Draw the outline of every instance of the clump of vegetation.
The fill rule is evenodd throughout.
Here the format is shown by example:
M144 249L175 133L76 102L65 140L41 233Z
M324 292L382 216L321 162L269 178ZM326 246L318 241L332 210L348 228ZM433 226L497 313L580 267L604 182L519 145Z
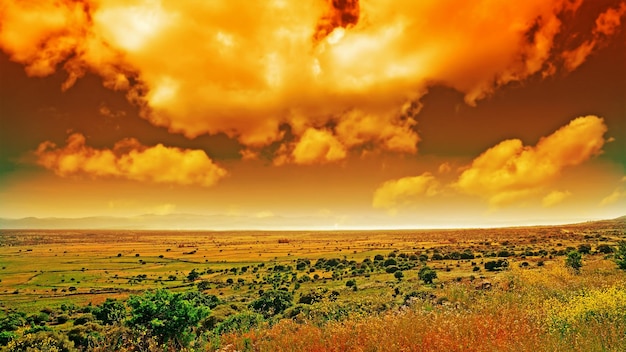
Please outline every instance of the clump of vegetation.
M582 262L582 254L576 251L572 251L567 254L567 256L565 262L566 266L572 269L577 272L578 272L583 265Z
M424 281L425 284L432 284L435 278L436 279L437 278L437 274L434 270L427 266L424 266L419 270L418 275L419 279L423 281Z
M618 247L616 252L614 255L614 259L619 269L624 270L626 270L626 241L621 241L618 243Z

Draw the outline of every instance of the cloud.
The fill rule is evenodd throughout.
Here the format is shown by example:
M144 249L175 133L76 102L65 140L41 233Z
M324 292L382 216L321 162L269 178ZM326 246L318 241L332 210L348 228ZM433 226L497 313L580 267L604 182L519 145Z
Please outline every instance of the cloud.
M620 26L621 22L621 17L626 14L626 1L622 1L618 8L610 8L604 12L599 15L595 22L594 34L602 34L608 36L613 35Z
M542 206L546 208L554 206L560 203L571 195L571 192L567 191L561 191L555 190L546 195L542 200Z
M36 151L37 163L53 171L58 175L64 177L75 175L88 175L94 177L115 177L138 181L145 181L170 184L211 186L227 175L227 171L216 164L201 150L193 150L168 147L158 144L152 147L142 146L137 140L129 139L118 142L113 149L96 149L85 145L85 137L80 134L73 134L68 137L66 146L58 147L50 142L41 143Z
M605 206L616 203L618 201L623 198L626 198L626 193L623 189L619 188L619 189L614 190L611 194L605 197L601 200L600 205Z
M541 138L535 146L524 146L520 139L505 140L490 148L477 157L468 165L459 169L456 181L445 183L428 172L419 176L402 178L398 180L387 181L374 192L373 207L378 208L386 208L391 209L419 201L425 196L434 196L446 192L453 192L481 197L486 199L493 208L510 204L534 195L548 186L557 179L565 168L578 165L601 153L605 141L603 137L607 130L602 118L591 116L578 117L548 136ZM553 191L541 200L544 207L556 205L571 194L567 191ZM451 171L450 163L442 163L439 168L439 174L445 174Z
M621 18L626 12L626 2L622 2L617 8L610 8L599 15L595 22L594 28L592 32L593 38L585 41L577 47L571 50L567 50L562 53L565 68L569 71L572 71L579 67L587 58L592 52L594 48L605 41L607 36L614 35L621 22Z
M273 163L279 165L291 162L304 165L313 164L320 164L338 161L346 158L347 154L346 149L329 130L320 130L312 128L308 128L304 133L299 141L289 146L283 145Z
M601 206L605 206L613 204L617 202L621 199L626 197L626 191L623 186L618 186L612 193L602 199L600 203ZM626 176L623 176L620 181L622 183L626 183Z
M566 0L531 0L520 2L492 0L464 1L395 1L392 6L384 0L300 1L177 1L123 0L82 1L57 0L46 2L5 2L0 13L0 47L14 61L24 64L29 75L38 76L50 75L61 66L69 75L62 88L67 89L89 71L100 75L106 87L127 92L128 99L141 108L142 116L154 124L191 138L201 135L224 133L252 150L282 146L276 158L298 163L296 155L286 158L285 150L293 152L292 145L306 145L314 130L341 144L334 150L373 149L402 153L417 153L419 137L416 131L415 111L407 115L406 106L415 105L432 84L445 85L464 92L466 102L472 105L506 83L523 80L536 73L551 74L561 59L560 53L553 52L555 39L561 28L561 15L577 10L581 2ZM610 12L599 23L597 33L610 33L616 22ZM578 50L578 59L568 64L571 69L589 54ZM329 162L328 156L299 159Z
M592 157L599 154L605 141L603 137L607 129L602 118L594 116L587 116L577 118L550 135L541 139L535 146L524 146L520 140L516 139L506 140L489 149L475 159L469 167L462 172L454 186L459 192L486 197L492 205L501 205L519 199L538 190L556 178L565 167L578 165Z
M375 191L372 204L374 208L380 208L393 210L401 206L405 206L418 201L422 196L431 197L440 193L440 183L434 176L429 173L425 173L421 175L412 177L406 177L395 180L386 181Z

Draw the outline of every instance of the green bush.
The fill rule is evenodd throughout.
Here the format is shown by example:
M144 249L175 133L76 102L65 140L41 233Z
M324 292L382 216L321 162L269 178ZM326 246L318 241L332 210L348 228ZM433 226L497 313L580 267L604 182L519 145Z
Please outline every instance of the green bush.
M8 351L15 352L73 352L78 350L74 346L73 342L70 341L66 335L55 332L40 332L32 334L26 334L20 338L14 339L7 344Z
M626 241L622 241L618 243L617 251L614 255L614 259L619 269L624 270L626 270Z
M437 274L434 270L427 266L425 266L420 269L417 276L427 284L432 284L433 280L437 278Z
M107 298L105 302L98 306L93 310L93 314L97 320L101 321L104 324L113 324L121 322L126 316L126 307L124 303L115 299Z
M128 301L128 305L131 309L128 325L132 328L137 329L144 329L150 331L157 339L159 343L170 342L177 346L187 346L194 336L199 322L209 314L210 310L207 306L197 306L192 302L186 299L183 293L173 293L165 289L161 289L153 292L147 292L143 295L139 296L131 296Z
M570 251L567 255L565 262L566 266L575 270L575 271L579 271L582 266L582 256L579 252L575 251Z
M0 346L5 346L11 341L17 338L18 336L17 334L11 331L1 331L0 334Z
M268 291L264 291L261 297L251 303L250 307L267 317L275 315L281 313L286 309L292 305L293 295L289 292L281 290L272 290Z
M242 333L246 332L262 323L264 320L263 316L260 314L252 312L245 312L233 315L232 315L225 319L223 322L219 323L215 329L216 334L220 335L233 332Z

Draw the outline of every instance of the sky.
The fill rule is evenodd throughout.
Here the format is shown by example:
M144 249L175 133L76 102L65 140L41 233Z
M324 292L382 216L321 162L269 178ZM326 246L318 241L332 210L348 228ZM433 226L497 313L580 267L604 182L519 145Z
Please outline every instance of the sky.
M436 0L414 1L350 0L255 1L113 0L0 0L0 218L75 218L95 216L132 217L143 215L194 214L232 219L231 229L246 227L341 228L414 228L552 224L614 218L626 213L626 1L612 0ZM182 226L172 219L171 229Z

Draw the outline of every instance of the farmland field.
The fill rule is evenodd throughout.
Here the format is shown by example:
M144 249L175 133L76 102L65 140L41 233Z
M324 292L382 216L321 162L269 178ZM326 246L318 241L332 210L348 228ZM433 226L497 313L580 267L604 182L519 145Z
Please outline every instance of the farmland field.
M281 290L292 293L294 306L269 318L262 329L223 335L220 341L227 346L255 343L258 350L275 350L272 340L294 345L297 341L282 341L291 335L284 329L314 329L306 322L315 322L319 341L333 340L318 349L325 350L336 342L332 334L345 334L348 324L356 334L369 325L394 326L389 314L398 314L397 308L409 307L410 320L419 322L421 310L460 309L457 323L475 325L476 313L498 316L502 313L514 314L498 324L512 324L510 328L535 328L531 321L538 318L529 312L554 298L564 306L580 292L616 292L613 310L626 308L626 274L615 265L613 255L618 243L626 238L626 220L621 219L572 225L490 229L315 232L265 232L80 231L4 230L0 233L0 302L5 316L16 311L31 315L46 310L54 316L59 307L97 306L112 298L123 300L150 290L164 288L176 293L197 290L217 298L220 303L212 309L213 327L231 316L246 312L263 291ZM607 350L625 347L625 317L622 311L621 326L610 320L593 320L594 324L610 324ZM566 257L569 252L582 253L582 267L578 271L565 267ZM420 269L430 267L437 274L431 284L420 278ZM451 318L437 315L433 319L443 326L455 323ZM367 339L356 344L374 343L376 334L366 329ZM559 311L548 311L541 311L543 322L546 314L560 315ZM576 350L576 341L566 342L567 349ZM500 350L516 350L515 346L505 344ZM332 324L342 324L326 332ZM397 324L405 318L392 318ZM419 333L400 331L399 335Z

